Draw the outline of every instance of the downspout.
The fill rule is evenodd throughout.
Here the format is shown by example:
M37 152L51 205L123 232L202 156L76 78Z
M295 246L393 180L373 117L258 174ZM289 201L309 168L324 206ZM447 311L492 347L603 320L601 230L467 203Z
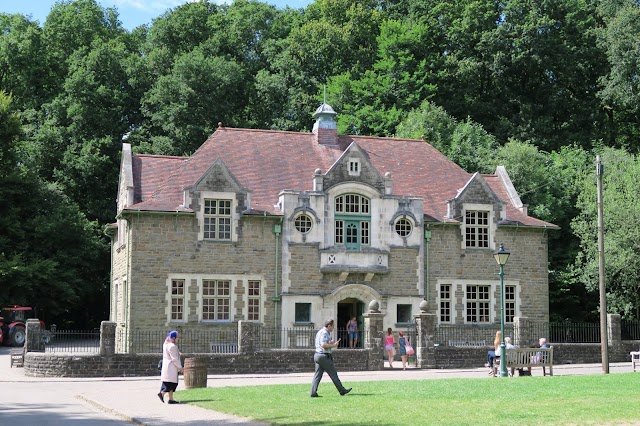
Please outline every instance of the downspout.
M278 302L280 302L280 299L278 291L278 281L279 259L279 240L282 230L282 218L280 222L273 225L273 232L275 235L275 258L274 295L273 299L274 305L274 348L278 348Z
M132 229L132 224L129 219L125 218L127 225L126 240L126 261L125 288L123 289L124 305L124 312L123 318L125 326L125 344L127 353L129 353L130 347L130 337L131 328L129 322L129 304L130 272L129 268L130 268L131 241L130 234L132 234L131 227Z
M425 267L424 286L424 300L428 302L429 298L429 245L431 237L431 231L428 227L430 225L425 225L424 235L425 243L425 262L424 269Z
M113 233L110 228L108 224L104 229L103 233L110 238L110 263L109 286L109 296L110 302L109 321L113 321L113 304L114 300L113 289L113 261L114 257L113 253L114 247L114 238Z

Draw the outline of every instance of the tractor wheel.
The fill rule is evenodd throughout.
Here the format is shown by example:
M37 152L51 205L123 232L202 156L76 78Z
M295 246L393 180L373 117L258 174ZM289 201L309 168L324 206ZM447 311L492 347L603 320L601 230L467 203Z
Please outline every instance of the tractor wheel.
M26 335L24 326L14 326L9 333L10 338L9 339L11 345L15 347L19 346L23 346L25 342Z

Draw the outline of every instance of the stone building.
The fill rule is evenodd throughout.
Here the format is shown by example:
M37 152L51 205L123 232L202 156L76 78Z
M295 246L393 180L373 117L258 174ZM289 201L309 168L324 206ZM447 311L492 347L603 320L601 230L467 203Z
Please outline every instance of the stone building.
M254 321L273 328L320 327L326 318L335 318L342 328L353 314L359 318L371 300L377 300L384 315L384 326L399 330L408 328L421 301L428 301L428 311L437 315L438 324L487 324L500 322L500 283L494 254L501 242L512 253L505 274L506 323L519 316L548 322L548 231L558 227L529 216L503 166L490 175L468 174L423 140L338 135L334 110L324 103L314 112L315 123L311 133L226 128L221 125L192 156L180 157L132 154L130 144L123 145L117 205L117 223L113 225L111 319L124 331L179 327L202 328L234 326L239 320Z

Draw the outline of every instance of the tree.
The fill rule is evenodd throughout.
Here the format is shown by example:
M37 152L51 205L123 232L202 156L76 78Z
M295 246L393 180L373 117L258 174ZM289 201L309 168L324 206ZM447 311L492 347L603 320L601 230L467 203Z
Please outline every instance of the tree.
M620 313L624 319L640 319L640 245L640 229L635 222L640 212L638 180L640 179L640 158L621 149L603 148L600 153L604 167L603 182L603 200L605 281L608 313ZM575 274L590 289L596 291L599 287L599 262L597 236L597 194L594 167L589 179L583 180L577 206L580 212L572 222L572 229L580 239L580 252L576 259Z
M438 68L439 56L437 49L433 46L434 38L430 27L422 22L412 22L388 20L381 25L380 34L377 39L378 51L378 58L372 68L359 77L350 73L340 75L330 80L329 93L340 100L335 106L343 113L338 117L339 131L353 131L359 134L386 136L395 133L395 129L406 112L419 106L422 101L431 98L436 88L435 84L434 70Z
M51 93L47 92L46 88L48 84L47 75L46 52L42 45L42 31L37 24L20 15L14 15L0 14L0 89L12 94L12 103L16 109L38 108L44 102L50 100Z
M152 144L145 148L152 152L166 154L181 155L194 152L214 130L219 122L232 126L238 122L243 107L245 86L243 68L235 62L219 57L208 57L199 48L177 58L171 73L158 79L151 90L146 93L143 100L143 113L152 122L151 135L158 138L152 138Z
M418 139L422 138L432 145L450 159L469 172L491 172L496 169L494 164L492 170L487 166L490 160L498 146L494 137L490 135L478 124L468 119L463 122L459 122L448 114L441 108L428 101L424 101L420 107L410 112L404 120L398 125L396 136Z
M640 146L637 141L640 134L638 130L639 121L638 117L640 98L640 81L638 81L638 70L640 66L640 5L635 1L614 0L600 2L599 11L605 23L598 32L598 44L606 53L610 71L600 77L601 88L598 94L605 106L609 119L605 138L607 146L623 147L634 152L639 152Z
M96 223L89 222L77 206L54 185L43 182L27 168L20 158L21 154L19 140L21 132L18 118L10 108L10 98L0 91L0 144L1 148L0 191L0 225L3 231L0 236L0 304L18 304L35 306L47 315L47 319L62 325L95 326L106 317L106 303L107 275L94 272L108 270L108 250Z

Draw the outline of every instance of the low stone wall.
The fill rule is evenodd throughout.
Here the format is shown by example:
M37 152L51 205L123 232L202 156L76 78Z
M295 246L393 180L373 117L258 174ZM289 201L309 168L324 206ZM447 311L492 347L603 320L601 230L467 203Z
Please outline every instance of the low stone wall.
M463 348L439 346L434 349L435 364L434 368L476 368L484 365L487 360L487 352L492 348ZM554 364L571 364L594 363L602 363L601 344L584 344L574 343L552 344L554 348L553 355ZM640 341L625 341L622 343L609 346L608 351L609 362L627 362L631 359L629 353L640 346Z
M93 355L67 355L47 353L30 352L25 355L24 374L33 377L113 377L158 376L157 364L162 354L117 354L109 356ZM313 350L272 350L261 352L241 354L183 354L182 358L194 356L208 359L207 374L272 374L306 372L314 372ZM378 370L383 368L383 359L373 358L370 350L355 349L353 350L339 350L333 355L338 371L359 371Z
M161 354L117 354L109 356L95 355L69 355L35 352L30 352L25 355L24 369L25 375L35 377L114 377L159 376L157 365ZM243 354L183 354L183 358L193 356L208 358L207 374L272 374L310 372L314 372L313 350L273 350ZM434 348L433 354L436 364L431 368L479 368L486 362L488 348L462 348L438 346ZM384 361L378 352L364 349L338 350L333 357L339 371L360 371L383 370ZM554 344L554 364L601 363L601 348L599 344ZM625 341L624 343L608 347L609 362L630 362L629 352L640 348L640 341Z

